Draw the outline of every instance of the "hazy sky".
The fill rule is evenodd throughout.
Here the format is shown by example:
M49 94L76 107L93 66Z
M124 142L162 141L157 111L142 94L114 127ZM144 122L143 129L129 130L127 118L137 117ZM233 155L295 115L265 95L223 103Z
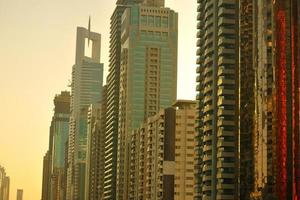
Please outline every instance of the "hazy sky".
M115 6L115 0L0 0L0 165L4 166L11 179L11 199L15 199L17 188L24 188L24 200L40 200L41 194L42 170L43 157L48 147L49 128L53 107L53 97L62 90L66 90L71 73L71 69L75 59L75 48L76 26L87 26L89 14L92 18L92 30L102 34L102 53L101 57L107 71L108 62L109 32L110 17ZM179 45L178 98L185 99L195 99L195 68L196 21L196 0L166 0L166 5L179 12Z

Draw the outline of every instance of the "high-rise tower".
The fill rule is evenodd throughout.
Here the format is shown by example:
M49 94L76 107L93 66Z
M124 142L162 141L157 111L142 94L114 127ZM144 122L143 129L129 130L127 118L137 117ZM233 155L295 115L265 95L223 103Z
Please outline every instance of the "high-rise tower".
M60 94L56 95L54 99L54 112L51 123L49 137L49 148L44 158L43 165L43 175L42 196L42 200L50 200L54 199L59 200L63 199L64 193L66 189L65 184L61 184L65 179L65 171L64 169L66 165L65 160L65 154L66 148L65 144L68 139L69 128L70 108L70 94L68 91L64 91Z
M51 193L52 199L61 200L63 199L63 195L65 190L65 185L61 184L65 177L64 170L65 164L65 149L67 148L65 145L68 139L69 128L70 108L70 92L62 92L54 98L54 102L55 108L54 106L53 127L53 146L50 148L53 148L52 153L52 164L51 171L52 169L51 182L51 188L52 186Z
M274 7L274 44L275 50L274 54L275 78L275 103L276 129L273 130L276 134L276 147L276 192L278 200L295 199L300 199L300 161L299 118L299 99L300 77L300 49L299 45L300 31L299 26L300 28L300 4L298 0L278 0L273 1Z
M127 200L129 189L129 147L132 131L140 126L140 124L149 117L154 115L162 108L170 106L176 101L177 81L177 46L178 18L177 13L170 9L163 7L163 1L145 1L139 4L130 4L125 10L122 15L121 30L121 51L119 107L118 141L117 164L117 177L116 192L118 200Z
M103 198L106 200L116 200L116 177L117 155L117 137L118 125L119 103L119 95L120 73L121 42L121 18L126 6L122 4L118 0L117 6L111 18L110 37L110 55L109 70L107 78L107 110L106 117L105 150L105 154L104 185L104 194Z
M197 61L198 83L197 88L198 92L197 99L199 102L198 134L196 138L198 144L196 148L197 153L196 166L196 199L207 199L211 200L220 199L238 199L238 178L239 168L238 155L239 125L238 121L239 111L239 39L239 1L235 0L221 0L223 1L210 0L206 1L198 0L198 39L197 44L198 48L197 53L198 57Z
M88 116L87 135L88 133L87 156L86 179L85 199L96 200L103 199L104 196L103 192L104 186L104 175L105 143L106 109L106 85L103 88L103 97L101 101L97 104L92 104L89 108L88 112Z
M85 177L86 157L87 135L87 110L90 104L98 103L101 99L103 79L103 64L100 63L100 58L101 38L100 34L96 33L81 27L77 27L76 58L74 67L73 65L71 91L71 110L70 127L68 145L69 143L68 160L67 191L67 198L65 199L72 200L84 199L85 191ZM86 46L87 42L91 45L92 51L90 57L85 54Z

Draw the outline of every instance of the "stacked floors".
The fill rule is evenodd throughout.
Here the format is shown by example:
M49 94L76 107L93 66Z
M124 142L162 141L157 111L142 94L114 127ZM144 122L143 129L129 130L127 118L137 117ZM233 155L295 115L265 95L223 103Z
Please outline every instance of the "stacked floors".
M141 4L132 4L126 8L122 15L121 44L120 88L119 105L118 139L117 162L117 182L116 189L117 199L129 199L130 178L129 174L130 160L130 147L131 135L135 129L139 128L141 124L149 117L154 115L162 108L170 106L176 100L177 80L177 14L168 8L160 7L162 5L156 1L146 1Z
M196 172L197 181L196 186L196 199L238 199L238 176L239 172L238 151L239 130L238 126L239 104L238 92L239 70L239 31L238 12L239 10L238 1L232 0L215 1L215 0L204 1L198 0L198 41L197 43L198 49L197 53L198 57L197 62L198 66L197 70L200 75L196 78L199 83L197 87L199 94L196 96L199 101L199 116L197 142L197 158L196 165L198 169Z

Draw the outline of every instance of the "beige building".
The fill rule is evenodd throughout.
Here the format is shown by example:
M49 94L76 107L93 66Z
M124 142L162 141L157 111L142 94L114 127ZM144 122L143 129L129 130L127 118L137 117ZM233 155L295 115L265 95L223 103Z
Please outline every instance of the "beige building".
M131 138L130 159L130 176L129 199L134 200L192 200L194 197L194 179L195 135L196 101L185 101L179 100L172 107L165 109L161 109L159 113L147 119L147 122L143 124L140 128L134 131Z

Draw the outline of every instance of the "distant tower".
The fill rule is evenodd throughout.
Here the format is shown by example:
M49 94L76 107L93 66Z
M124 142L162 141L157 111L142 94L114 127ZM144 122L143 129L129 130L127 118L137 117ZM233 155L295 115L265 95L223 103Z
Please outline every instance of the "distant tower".
M17 192L17 200L23 200L23 189L18 189Z
M75 65L73 67L72 73L71 96L71 104L70 108L71 112L69 132L68 162L67 179L67 189L66 200L75 200L84 199L85 187L86 150L87 144L86 126L87 120L87 110L90 104L98 103L102 97L103 73L103 65L100 61L101 35L97 33L93 32L86 28L78 27L77 30L76 55ZM90 57L85 54L86 42L90 43L92 50Z
M10 183L10 179L7 175L6 177L6 173L4 168L0 166L0 200L9 200L9 193Z

